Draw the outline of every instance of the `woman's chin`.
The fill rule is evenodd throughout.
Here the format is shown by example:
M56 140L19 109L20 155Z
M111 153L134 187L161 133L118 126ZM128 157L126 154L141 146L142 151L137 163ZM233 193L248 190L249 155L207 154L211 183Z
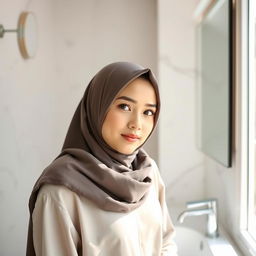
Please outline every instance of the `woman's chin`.
M128 147L124 147L116 149L116 151L122 154L126 155L130 155L134 153L139 146L130 146Z

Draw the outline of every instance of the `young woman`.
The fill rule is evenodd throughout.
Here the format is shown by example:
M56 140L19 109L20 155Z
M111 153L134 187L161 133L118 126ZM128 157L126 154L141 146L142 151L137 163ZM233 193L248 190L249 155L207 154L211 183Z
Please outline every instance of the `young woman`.
M160 108L160 101L158 88L156 80L150 69L128 62L116 62L106 66L97 73L90 82L77 108L70 125L61 154L46 168L34 186L29 202L30 214L30 219L27 248L27 256L35 255L52 256L72 256L76 255L91 256L132 256L143 255L147 256L176 255L176 246L172 240L174 231L166 206L164 186L155 163L141 147L149 137L156 125Z

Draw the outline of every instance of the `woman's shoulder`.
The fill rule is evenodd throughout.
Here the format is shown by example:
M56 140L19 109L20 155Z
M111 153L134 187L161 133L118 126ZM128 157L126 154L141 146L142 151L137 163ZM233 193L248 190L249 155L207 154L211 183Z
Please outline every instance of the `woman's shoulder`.
M153 169L155 170L153 171L159 171L158 168L158 166L156 162L153 158L150 157L149 160L151 164Z
M159 180L160 176L159 169L155 160L151 158L150 157L149 161L151 165L151 175L152 183L156 190L157 192L159 189Z
M70 190L70 189L63 185L47 184L43 184L45 185L42 185L39 191L39 194L42 194L52 196L62 195L73 194L74 192Z
M58 204L64 206L72 205L74 201L75 201L79 198L77 194L65 186L63 185L44 184L40 189L37 197L37 201L44 200L48 199L49 200L53 201Z
M36 200L35 207L33 211L33 221L39 221L45 213L49 218L57 216L63 221L64 221L69 225L74 226L76 230L79 230L79 218L78 205L80 200L79 196L64 185L60 185L44 184L40 189Z
M152 173L153 173L152 175L153 183L155 187L157 190L158 191L165 190L165 186L161 173L155 160L151 158L150 158L152 169Z
M156 162L153 158L149 158L149 159L151 166L154 179L158 179L158 178L160 174L158 166Z

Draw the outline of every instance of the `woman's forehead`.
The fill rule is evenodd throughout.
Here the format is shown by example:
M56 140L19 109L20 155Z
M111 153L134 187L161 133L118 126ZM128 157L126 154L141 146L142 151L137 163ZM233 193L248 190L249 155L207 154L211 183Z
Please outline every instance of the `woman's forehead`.
M156 95L155 90L151 82L143 78L136 78L136 79L120 90L121 91L117 94L116 98L122 96L132 95L135 96L147 96L155 99L156 101Z

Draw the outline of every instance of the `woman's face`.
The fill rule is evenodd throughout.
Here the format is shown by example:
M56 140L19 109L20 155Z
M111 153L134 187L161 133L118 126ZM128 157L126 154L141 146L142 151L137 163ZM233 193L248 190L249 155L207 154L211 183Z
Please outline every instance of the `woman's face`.
M109 109L102 127L102 136L106 143L113 149L123 154L131 154L139 147L143 144L151 132L154 126L154 114L155 116L157 106L155 90L148 80L141 78L137 78L118 93Z

